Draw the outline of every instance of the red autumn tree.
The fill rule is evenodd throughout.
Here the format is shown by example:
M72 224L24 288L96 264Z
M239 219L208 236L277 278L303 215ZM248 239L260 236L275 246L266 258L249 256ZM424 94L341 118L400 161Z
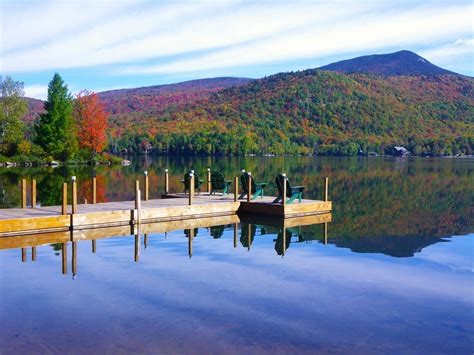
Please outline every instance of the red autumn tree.
M108 115L106 112L103 104L95 93L92 93L86 90L82 90L77 94L74 113L77 124L77 134L80 147L89 150L94 157L97 153L101 153L106 146L107 142L106 132Z

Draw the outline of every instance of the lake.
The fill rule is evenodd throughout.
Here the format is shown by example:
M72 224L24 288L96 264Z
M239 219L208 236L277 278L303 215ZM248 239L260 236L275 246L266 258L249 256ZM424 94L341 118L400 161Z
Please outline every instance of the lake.
M120 236L108 235L95 241L83 240L66 245L66 274L63 269L63 243L51 243L37 247L34 262L31 248L26 248L23 262L21 248L0 250L1 353L220 353L442 353L471 354L474 349L473 257L474 253L474 159L414 158L406 159L385 157L371 158L256 157L227 158L173 157L142 157L126 167L62 168L0 169L0 207L20 206L19 183L21 178L37 178L38 204L49 205L60 204L61 184L74 175L79 179L79 203L91 198L91 176L97 175L99 201L131 200L134 195L134 180L143 178L143 170L149 171L151 199L158 197L164 190L164 169L169 169L171 191L182 191L181 176L191 167L204 179L207 167L220 170L229 180L244 168L260 182L272 182L276 174L285 172L293 184L306 185L305 198L322 198L324 176L329 177L330 198L333 202L332 222L295 226L284 228L278 221L254 219L249 216L236 223L223 222L193 229ZM271 188L265 193L274 194L276 190Z

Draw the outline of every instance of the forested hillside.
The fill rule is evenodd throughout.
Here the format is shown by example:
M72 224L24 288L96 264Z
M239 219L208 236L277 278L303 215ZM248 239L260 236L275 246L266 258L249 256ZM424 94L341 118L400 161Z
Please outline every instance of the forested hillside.
M426 76L398 76L386 77L363 74L345 74L319 70L307 70L299 72L276 74L239 87L232 87L195 100L180 102L175 105L163 105L152 112L146 111L112 114L110 121L112 129L109 142L111 150L119 152L123 149L135 152L151 144L156 152L215 154L246 154L251 153L345 155L373 152L383 153L394 145L404 145L416 155L438 155L471 154L474 146L473 138L474 126L474 102L473 79L456 75Z

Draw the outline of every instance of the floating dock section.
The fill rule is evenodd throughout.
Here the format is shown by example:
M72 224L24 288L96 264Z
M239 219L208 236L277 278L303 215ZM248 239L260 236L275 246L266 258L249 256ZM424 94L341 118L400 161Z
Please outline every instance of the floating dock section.
M332 201L327 201L303 199L300 204L297 200L290 204L273 203L274 197L265 196L251 201L239 200L234 196L209 195L208 193L197 193L190 197L184 194L169 194L160 199L141 201L138 193L138 200L133 201L113 202L67 206L57 206L33 208L0 209L0 237L51 232L77 231L98 228L108 228L148 224L160 222L178 222L179 229L184 229L189 221L205 218L216 218L237 215L266 216L282 218L294 218L328 213L332 211ZM223 219L221 223L226 223Z

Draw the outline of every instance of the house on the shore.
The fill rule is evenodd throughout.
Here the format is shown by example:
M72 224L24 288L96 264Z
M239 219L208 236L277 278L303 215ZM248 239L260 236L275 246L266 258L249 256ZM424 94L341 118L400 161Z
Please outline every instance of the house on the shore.
M398 156L403 157L408 156L410 155L410 151L409 151L404 147L399 146L395 146L394 148L393 146L393 154L394 156Z

